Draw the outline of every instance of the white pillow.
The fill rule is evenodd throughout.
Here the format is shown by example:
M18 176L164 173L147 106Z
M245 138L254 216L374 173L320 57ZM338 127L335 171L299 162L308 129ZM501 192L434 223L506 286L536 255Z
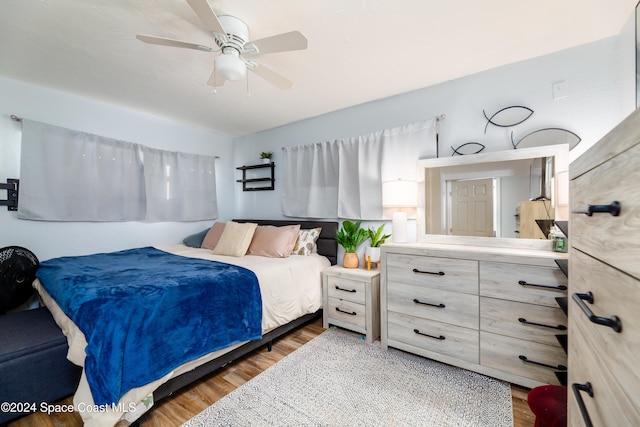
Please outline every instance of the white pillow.
M245 255L251 243L257 224L253 223L240 223L229 221L226 224L217 244L213 250L213 254L220 255L224 255L237 257L241 257Z
M293 254L302 255L309 255L317 252L316 242L319 237L322 228L318 227L313 229L301 229L299 232L299 236L295 246L293 250Z

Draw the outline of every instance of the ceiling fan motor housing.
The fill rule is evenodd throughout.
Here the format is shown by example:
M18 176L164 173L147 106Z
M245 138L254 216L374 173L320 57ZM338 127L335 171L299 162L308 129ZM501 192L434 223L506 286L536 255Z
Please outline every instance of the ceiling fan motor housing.
M222 37L216 35L215 39L222 52L215 60L216 72L226 79L231 81L243 79L246 74L246 66L240 56L244 46L248 39L248 26L241 20L232 16L225 15L219 17L220 23L226 33L226 40Z
M249 33L248 26L241 20L235 17L227 15L217 17L226 33L227 40L226 43L221 43L216 37L216 41L220 48L230 47L235 48L238 52L242 52L243 48L249 37Z

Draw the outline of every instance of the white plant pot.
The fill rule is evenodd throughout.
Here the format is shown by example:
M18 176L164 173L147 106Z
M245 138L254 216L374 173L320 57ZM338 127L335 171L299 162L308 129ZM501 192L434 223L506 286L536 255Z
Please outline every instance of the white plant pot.
M379 262L380 260L380 247L371 247L369 246L365 248L365 260L368 260L370 256L370 261L373 262Z
M263 164L269 164L271 163L271 159L267 158L263 158L262 161Z

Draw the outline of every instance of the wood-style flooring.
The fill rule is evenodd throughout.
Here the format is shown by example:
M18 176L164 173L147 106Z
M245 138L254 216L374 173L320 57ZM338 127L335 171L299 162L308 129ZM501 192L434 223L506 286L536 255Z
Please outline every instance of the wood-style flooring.
M225 367L208 377L157 403L154 408L140 419L140 427L156 427L179 426L224 396L243 384L323 332L322 319L318 319L275 341L271 353L264 348ZM69 427L82 426L82 421L77 413L53 414L49 416L42 413L35 413L10 423L8 427ZM528 389L512 385L514 427L533 427L534 417L529 408L526 401ZM70 397L58 403L71 404L73 399Z

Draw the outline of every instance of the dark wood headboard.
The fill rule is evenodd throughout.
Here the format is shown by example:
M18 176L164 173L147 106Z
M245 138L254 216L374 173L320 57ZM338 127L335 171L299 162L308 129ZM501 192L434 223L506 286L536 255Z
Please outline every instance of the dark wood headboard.
M247 222L256 223L259 225L269 225L280 226L300 224L302 229L308 229L320 227L323 228L317 242L318 253L328 258L333 266L338 263L337 262L338 245L336 241L336 233L338 229L338 222L322 221L283 220L267 220L245 219L233 219L234 222Z

